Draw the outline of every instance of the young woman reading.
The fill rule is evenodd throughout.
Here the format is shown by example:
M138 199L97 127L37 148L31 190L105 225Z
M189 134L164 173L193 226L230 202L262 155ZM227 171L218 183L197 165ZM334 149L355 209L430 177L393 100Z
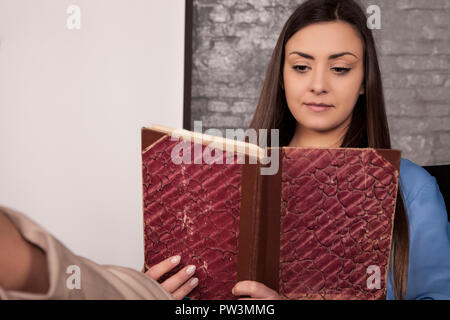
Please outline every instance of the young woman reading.
M280 146L337 148L341 147L364 148L391 148L390 139L377 54L372 34L366 25L366 16L360 6L353 0L309 0L302 4L290 17L282 30L270 62L258 105L250 126L254 129L280 129ZM400 185L395 216L387 291L387 299L450 299L450 237L445 204L435 179L422 168L403 158L400 169ZM29 295L25 297L64 298L56 294L54 280L49 290L49 278L43 275L49 267L43 251L24 240L10 222L0 213L0 242L4 250L0 250L0 270L9 270L8 274L0 271L0 298L3 289L36 292L38 296ZM113 286L109 294L103 290L91 294L97 298L137 297L146 298L184 298L199 282L193 277L195 266L187 266L158 286L155 281L179 264L181 257L172 257L152 267L146 273L150 279L133 278L131 270L125 271L119 267L108 268L89 263L88 269L102 276L96 278L98 285ZM233 294L244 299L281 299L280 295L263 284L253 281L240 281L233 287ZM123 288L126 281L143 284L140 290ZM26 219L10 211L9 216L19 221ZM16 264L6 253L17 256ZM77 257L68 253L68 258L79 261ZM18 297L9 291L9 297ZM111 277L114 273L120 277ZM34 277L43 276L40 280Z
M361 7L354 0L309 0L302 4L288 20L281 33L271 59L257 109L249 128L256 129L280 129L280 146L337 148L342 147L391 149L390 139L377 54L371 30L367 28L367 19ZM450 238L445 204L435 179L421 167L403 158L400 169L400 187L395 216L387 293L387 299L450 299ZM269 299L280 298L279 294L260 283L252 281L244 281L236 284L233 290L234 295Z

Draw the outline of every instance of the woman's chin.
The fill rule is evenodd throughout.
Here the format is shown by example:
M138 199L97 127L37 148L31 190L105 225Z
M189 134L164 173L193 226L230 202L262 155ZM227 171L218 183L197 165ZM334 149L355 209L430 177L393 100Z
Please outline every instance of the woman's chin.
M333 124L335 123L326 122L328 123L317 123L317 121L310 125L306 124L302 126L309 131L314 131L314 132L326 134L327 133L334 130L337 127Z

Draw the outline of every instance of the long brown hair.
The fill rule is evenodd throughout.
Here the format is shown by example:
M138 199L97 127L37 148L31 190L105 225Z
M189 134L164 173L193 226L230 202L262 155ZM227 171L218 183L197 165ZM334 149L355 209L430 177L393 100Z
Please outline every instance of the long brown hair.
M354 109L352 119L345 136L341 147L366 148L378 148L391 149L391 145L381 78L374 38L371 31L366 25L367 19L361 6L353 0L308 0L298 7L288 20L282 30L270 61L257 108L249 127L253 129L279 129L280 139L280 146L287 146L295 134L296 122L288 107L282 83L286 42L299 30L314 23L337 21L347 22L359 31L364 47L364 79L365 93L359 96ZM409 242L408 221L401 193L399 188L396 207L390 260L393 277L393 287L396 299L404 299L406 294L407 276L409 256ZM269 136L266 144L271 145Z

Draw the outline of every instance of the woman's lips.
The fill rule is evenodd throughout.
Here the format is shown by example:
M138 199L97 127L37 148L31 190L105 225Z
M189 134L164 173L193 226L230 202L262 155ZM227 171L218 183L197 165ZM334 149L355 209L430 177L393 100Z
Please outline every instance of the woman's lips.
M312 111L317 112L322 112L327 111L334 107L333 105L321 104L313 104L305 103L306 107Z

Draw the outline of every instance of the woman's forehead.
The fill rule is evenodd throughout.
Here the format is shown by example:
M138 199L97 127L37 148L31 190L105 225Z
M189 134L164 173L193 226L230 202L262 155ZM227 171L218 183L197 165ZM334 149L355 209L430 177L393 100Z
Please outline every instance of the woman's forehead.
M316 57L327 56L341 52L349 51L361 58L363 51L363 44L359 34L350 24L339 21L334 22L316 23L301 29L290 38L286 45L286 54L289 55L294 51L300 51L312 56L318 56Z

